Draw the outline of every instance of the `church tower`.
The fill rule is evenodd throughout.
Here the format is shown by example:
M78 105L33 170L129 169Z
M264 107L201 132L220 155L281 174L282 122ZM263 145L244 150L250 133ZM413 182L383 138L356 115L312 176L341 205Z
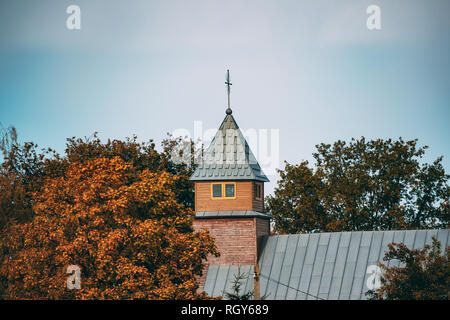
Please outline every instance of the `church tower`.
M220 253L220 257L208 257L207 265L257 265L262 237L270 233L270 216L264 212L264 183L269 181L258 163L232 114L229 97L230 89L229 72L227 76L228 98L228 106L225 117L210 145L207 149L201 162L190 179L195 182L195 211L194 230L206 229L211 233Z

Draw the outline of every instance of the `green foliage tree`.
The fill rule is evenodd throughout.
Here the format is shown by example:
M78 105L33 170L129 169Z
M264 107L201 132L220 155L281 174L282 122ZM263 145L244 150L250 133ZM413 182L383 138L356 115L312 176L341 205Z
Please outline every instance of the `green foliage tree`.
M230 292L225 292L225 297L229 300L250 300L252 299L254 295L254 291L253 290L248 292L242 293L242 284L241 282L246 280L247 279L249 275L246 273L241 273L240 271L240 267L238 267L238 272L234 275L234 279L232 285L232 291Z
M380 279L382 285L376 290L371 290L366 293L372 300L448 300L450 289L450 267L449 263L450 249L448 245L442 255L441 244L434 236L432 246L428 245L421 249L412 250L408 248L402 243L395 243L389 244L389 251L385 254L384 261L391 261L396 260L400 262L400 266L388 266L379 262L379 265L384 271Z
M450 189L448 182L450 177L444 170L441 157L430 163L421 164L419 161L423 156L427 147L417 147L417 140L407 141L400 139L396 141L379 139L367 141L363 137L358 140L353 139L348 143L339 140L333 144L321 144L316 146L317 150L313 155L316 162L312 168L306 160L296 165L286 163L284 170L279 170L280 179L273 195L266 198L266 206L274 218L274 228L276 232L285 233L324 232L337 231L444 228L448 225L450 214Z
M2 129L0 137L0 159L2 159L0 166L0 230L4 230L10 224L23 222L29 220L32 216L32 193L38 190L42 184L42 178L45 174L44 169L44 153L38 152L37 147L34 143L30 142L20 145L17 138L17 133L14 127L11 127Z

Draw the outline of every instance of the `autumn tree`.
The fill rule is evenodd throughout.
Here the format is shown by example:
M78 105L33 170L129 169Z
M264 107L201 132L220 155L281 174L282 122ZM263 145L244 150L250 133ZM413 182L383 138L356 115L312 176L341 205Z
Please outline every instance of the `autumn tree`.
M279 170L280 179L273 195L267 197L266 206L274 218L276 232L285 233L322 232L339 231L444 228L448 225L450 214L450 188L448 182L450 177L444 170L441 157L430 163L419 162L428 147L417 147L417 140L407 141L400 139L396 141L379 139L367 141L362 138L358 140L353 139L348 143L339 140L332 145L323 143L316 146L317 150L313 155L316 164L312 167L307 160L295 165L286 163L284 170Z
M368 291L367 295L374 300L448 300L450 289L450 267L449 263L450 251L450 246L446 247L443 254L440 243L434 236L432 245L427 245L422 249L417 249L413 250L408 248L402 243L393 243L388 245L389 249L382 260L389 262L394 261L401 263L397 266L389 266L380 262L379 265L384 271L380 279L381 285L378 289L374 290Z
M158 151L153 140L138 142L137 137L127 138L124 140L114 140L108 139L104 144L95 132L92 137L82 139L73 137L67 139L65 154L66 154L64 165L74 162L84 162L92 159L103 158L110 158L119 157L126 162L131 164L138 170L142 170L147 169L153 172L158 172L165 171L178 177L174 187L175 194L177 201L190 208L194 208L194 185L189 179L193 171L194 167L183 145L183 139L170 136L162 141L162 151Z
M13 247L19 249L8 259L3 262L0 272L8 278L7 298L49 299L191 299L198 298L196 277L202 273L203 261L207 255L217 253L212 239L206 231L196 232L192 230L193 211L176 201L175 188L177 177L166 172L152 172L148 169L139 170L119 157L96 159L70 163L63 176L46 178L42 190L34 195L34 220L23 224L19 224L12 228L8 240ZM65 287L67 275L66 271L69 264L81 267L82 290L69 290Z
M187 161L175 161L174 156L186 158L178 140L170 137L162 142L162 151L157 151L154 141L138 142L136 137L119 140L108 140L103 144L96 134L89 138L80 139L68 138L65 153L62 157L52 150L38 150L37 145L31 142L19 144L15 129L11 127L3 130L0 135L1 166L0 175L0 298L189 298L202 297L195 293L195 283L194 276L199 274L201 261L206 253L217 253L207 233L194 233L192 229L193 185L188 179L193 169ZM83 287L81 291L67 291L64 286L66 267L71 264L82 266ZM137 283L143 278L147 279L139 287ZM135 291L132 287L132 282L136 284ZM150 184L155 188L146 188Z

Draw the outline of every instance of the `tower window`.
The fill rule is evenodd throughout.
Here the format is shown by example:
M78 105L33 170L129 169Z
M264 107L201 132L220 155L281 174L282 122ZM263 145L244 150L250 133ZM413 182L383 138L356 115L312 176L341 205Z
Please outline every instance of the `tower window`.
M254 196L255 200L262 200L262 184L260 183L254 183Z
M212 199L235 199L236 197L236 183L232 182L233 183L212 183L211 188L211 195Z
M234 199L235 195L235 185L233 184L225 184L225 197L228 198L233 197Z
M215 198L222 198L222 184L213 184L212 187L212 197Z

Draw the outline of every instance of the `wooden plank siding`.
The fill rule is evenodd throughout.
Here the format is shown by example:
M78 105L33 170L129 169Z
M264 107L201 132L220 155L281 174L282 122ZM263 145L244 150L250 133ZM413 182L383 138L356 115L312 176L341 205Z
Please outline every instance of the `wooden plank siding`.
M255 190L254 185L256 182L253 182L252 185L252 204L253 208L252 210L260 212L264 212L264 183L259 182L259 183L261 186L261 198L260 200L256 200Z
M214 183L219 183L224 181L209 181L207 182L196 182L195 193L195 201L196 211L216 211L239 210L252 210L252 181L236 181L236 199L211 199L211 185Z
M219 211L242 210L251 210L260 212L264 212L264 197L260 200L255 200L253 181L229 181L236 183L236 199L211 199L211 185L214 183L221 183L225 181L200 181L195 183L195 211ZM262 196L264 193L264 185L262 182Z

